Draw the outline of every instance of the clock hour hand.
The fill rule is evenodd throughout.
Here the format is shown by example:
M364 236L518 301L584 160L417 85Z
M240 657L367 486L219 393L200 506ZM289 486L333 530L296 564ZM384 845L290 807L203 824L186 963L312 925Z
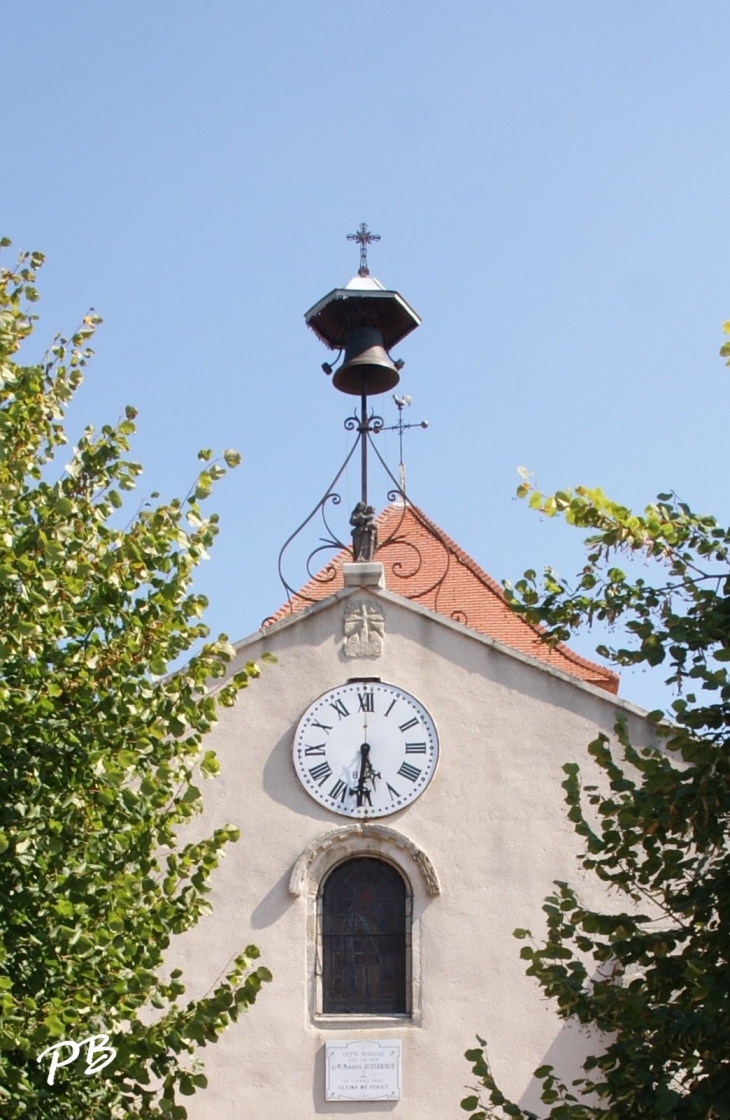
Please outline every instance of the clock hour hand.
M375 771L369 759L370 747L368 743L363 743L360 748L361 758L360 769L357 786L349 791L351 795L356 797L356 804L358 808L364 805L372 806L371 795L371 790L366 783L372 782L372 789L375 789L375 780L381 777L380 773Z

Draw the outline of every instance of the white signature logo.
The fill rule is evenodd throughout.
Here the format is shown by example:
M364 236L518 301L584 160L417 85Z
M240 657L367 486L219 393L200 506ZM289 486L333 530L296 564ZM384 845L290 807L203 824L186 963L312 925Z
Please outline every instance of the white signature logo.
M37 1058L39 1062L48 1054L52 1055L47 1081L48 1085L53 1085L57 1068L68 1065L78 1058L82 1046L88 1045L87 1064L84 1074L91 1074L99 1072L116 1058L116 1050L108 1045L109 1037L106 1033L87 1037L79 1042L64 1040L46 1048ZM65 1060L60 1061L60 1051L61 1047L70 1047L72 1052Z

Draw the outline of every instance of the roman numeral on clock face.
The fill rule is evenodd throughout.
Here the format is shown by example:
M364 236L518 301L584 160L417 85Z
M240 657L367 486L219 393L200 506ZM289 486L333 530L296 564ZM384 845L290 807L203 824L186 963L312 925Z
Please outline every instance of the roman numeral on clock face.
M319 745L313 745L309 746L305 745L305 749L304 752L305 756L321 755L325 755L325 744Z
M317 720L313 720L311 726L317 728L325 733L329 733L332 729L332 725L325 725Z
M342 699L338 699L333 702L330 705L338 715L340 719L347 717L350 714Z
M340 802L344 803L348 787L347 783L340 779L339 779L329 792L329 797L335 800L340 800Z
M321 786L328 777L332 775L332 770L328 762L324 761L309 770L310 775L315 782Z
M407 762L403 762L397 773L406 778L412 782L415 782L418 777L421 773L421 769L418 768Z
M406 754L425 754L427 749L427 744L424 742L420 742L416 743L406 743L405 748Z
M362 693L358 693L359 711L363 711L373 713L374 711L374 694L372 690Z
M399 730L403 733L417 726L419 722L417 718L414 717L407 721L403 724L399 726Z

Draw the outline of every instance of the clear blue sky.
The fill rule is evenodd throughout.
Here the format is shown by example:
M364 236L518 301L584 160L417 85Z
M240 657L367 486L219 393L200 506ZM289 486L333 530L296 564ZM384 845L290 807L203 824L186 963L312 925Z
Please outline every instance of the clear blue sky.
M416 502L498 579L551 562L567 575L578 567L581 554L574 531L542 520L513 498L519 464L530 467L547 490L584 482L638 507L672 487L694 505L730 520L726 478L730 374L718 356L722 321L730 316L727 123L730 116L728 3L661 0L460 2L275 0L265 5L231 0L62 4L33 1L4 7L0 44L5 78L1 230L20 248L45 250L39 341L74 327L90 305L104 316L95 360L70 416L70 430L114 420L127 402L140 409L136 456L145 464L142 492L184 493L195 473L198 447L238 447L245 460L212 498L224 528L198 584L211 598L210 625L236 639L253 630L282 600L275 569L279 546L319 497L347 449L342 423L351 405L319 370L326 353L304 325L302 312L357 270L357 253L344 237L364 220L383 238L371 253L372 273L404 295L423 317L423 326L397 351L406 361L400 388L414 399L410 419L431 421L407 439L408 489ZM655 695L645 678L626 679L624 695L652 706ZM353 476L344 503L357 497Z

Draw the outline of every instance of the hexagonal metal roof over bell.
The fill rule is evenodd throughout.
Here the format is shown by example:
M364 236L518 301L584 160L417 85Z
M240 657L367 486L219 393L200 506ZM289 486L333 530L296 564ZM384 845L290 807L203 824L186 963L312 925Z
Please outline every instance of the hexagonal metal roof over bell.
M365 326L378 328L382 332L384 348L389 350L421 324L421 319L398 292L384 289L380 281L368 274L354 276L345 287L333 290L312 307L305 315L305 321L328 347L334 350L345 349L347 335L353 330Z

